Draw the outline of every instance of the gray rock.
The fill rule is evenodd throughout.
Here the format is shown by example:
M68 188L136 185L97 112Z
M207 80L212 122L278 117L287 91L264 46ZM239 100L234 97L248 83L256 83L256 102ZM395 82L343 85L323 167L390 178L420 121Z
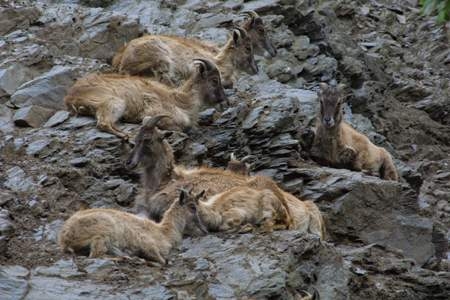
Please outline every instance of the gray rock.
M71 278L75 278L83 273L77 268L77 267L72 260L59 260L52 265L48 267L38 267L32 271L32 275L35 276L60 277L66 279Z
M281 1L261 0L255 0L257 1L252 1L246 2L242 10L245 11L253 10L257 12L258 13L262 13L277 10L275 9L279 8L280 4Z
M4 134L6 134L10 133L14 131L13 112L12 110L5 105L0 105L0 131Z
M80 158L75 158L70 160L69 162L72 166L79 167L83 167L87 165L90 161L88 158L84 157L78 157Z
M43 140L38 140L31 143L27 146L26 153L29 155L34 155L34 156L39 154L46 148L50 145L50 140L46 139L41 139Z
M116 188L114 192L116 196L116 200L118 204L123 205L128 205L134 200L134 196L136 191L134 185L130 183L126 182L123 182Z
M59 232L64 222L63 220L55 220L48 224L43 225L38 228L34 234L34 238L36 241L47 240L56 243Z
M90 117L73 117L71 118L70 118L68 122L67 122L60 127L63 129L68 129L72 130L81 128L87 126L92 125L96 123L96 121L94 118Z
M11 201L15 198L11 192L5 191L0 191L0 206L2 206Z
M207 125L211 124L214 120L214 116L217 112L215 108L209 108L199 113L199 124L203 125Z
M65 108L63 101L66 91L73 83L76 77L74 67L59 66L55 66L48 72L22 85L11 97L11 103L19 107L23 107L29 105L37 105L55 110Z
M112 13L105 13L98 16L90 16L83 21L85 21L84 25L86 30L78 39L80 46L80 54L85 57L101 59L111 59L115 53L124 43L139 36L142 32L138 22L135 20L122 15L116 15Z
M4 209L1 209L0 212L0 236L4 236L8 237L10 235L14 232L14 226L10 218L10 215L8 211Z
M307 59L303 64L304 71L307 75L318 76L321 81L328 81L332 79L336 73L338 64L336 59L331 57L326 56L322 54L321 55Z
M40 11L35 7L0 7L0 35L3 35L14 30L20 29L24 29L29 27L31 23L35 22L40 16Z
M87 299L116 299L123 300L128 298L127 296L114 293L111 287L107 285L98 283L92 283L61 279L61 278L38 276L33 276L29 282L29 292L24 299L45 299L49 300L68 299L78 300Z
M275 79L282 83L285 83L296 77L295 71L293 69L289 63L285 61L277 60L276 62L270 65L267 69L267 73L270 78Z
M196 143L192 143L190 146L190 153L191 153L193 157L200 157L206 154L208 150L206 146L202 144Z
M49 23L52 25L41 28L36 36L46 40L46 45L51 53L56 56L68 55L93 58L105 61L111 59L117 50L130 40L136 38L142 34L142 28L137 20L130 15L127 16L125 12L113 8L106 10L99 8L89 8L76 5L64 4L46 5L46 7L40 21L44 23ZM133 4L129 2L128 5Z
M114 267L114 262L108 259L92 259L91 261L90 259L89 265L84 268L84 272L85 271L90 274L100 272L106 269L107 273L111 267Z
M54 114L54 110L43 107L36 105L27 106L19 109L14 115L13 119L15 124L22 127L29 126L37 128L41 126L45 122Z
M298 36L300 37L296 37L292 46L291 49L295 56L298 60L302 61L310 57L316 56L319 52L319 47L316 45L310 43L310 40L308 36Z
M248 115L243 124L243 129L248 129L257 125L254 132L278 132L283 128L295 125L294 119L301 119L308 120L314 117L317 105L317 96L315 92L300 89L288 88L276 81L272 80L253 84L250 91L257 100L252 111Z
M6 171L6 181L4 182L4 186L15 192L27 192L31 191L35 188L35 184L31 178L26 176L25 172L19 167L17 166Z
M70 117L70 113L67 111L57 111L44 125L43 127L47 128L56 126L64 122Z
M318 203L326 215L329 225L327 229L332 235L340 235L344 233L348 236L353 236L368 243L376 243L397 248L403 250L406 256L414 258L419 264L423 264L427 259L433 255L433 246L431 240L433 223L430 219L419 216L419 210L416 193L408 186L395 182L382 180L377 177L370 177L346 170L326 168L297 169L306 183L303 185L302 198L311 199Z
M16 91L19 86L26 82L31 80L35 76L37 75L35 71L27 67L26 67L19 63L16 63L4 69L0 69L0 96L11 95Z
M19 266L0 266L0 295L6 299L22 299L26 294L28 290L27 276L29 275L29 271L23 267Z

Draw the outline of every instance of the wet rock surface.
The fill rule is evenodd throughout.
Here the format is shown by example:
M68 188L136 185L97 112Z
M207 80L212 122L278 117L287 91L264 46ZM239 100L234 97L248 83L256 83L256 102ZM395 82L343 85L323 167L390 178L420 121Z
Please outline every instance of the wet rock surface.
M8 299L230 299L296 299L302 290L318 291L322 299L448 299L450 282L448 255L450 216L450 149L448 35L431 20L421 17L416 7L401 1L257 1L49 1L9 1L0 8L0 294ZM233 90L228 90L229 104L200 112L199 127L188 134L173 132L169 138L179 163L194 166L203 164L224 168L232 151L239 157L252 154L252 173L271 176L287 190L304 199L314 200L324 214L328 232L327 242L321 242L314 236L282 231L271 234L212 235L185 239L174 251L167 266L154 266L136 258L129 260L92 259L63 255L57 245L57 233L65 219L82 207L110 207L128 211L132 207L139 184L139 173L124 169L123 161L129 147L114 136L97 130L93 118L71 116L65 111L63 97L76 78L92 71L110 71L109 63L115 51L124 43L146 32L195 36L221 44L226 40L227 29L214 27L239 17L239 11L253 9L260 13L278 50L278 57L257 56L260 73L253 76L241 75ZM345 119L374 142L391 151L403 180L397 183L346 170L321 167L310 159L308 153L308 132L318 108L317 93L319 81L346 83L348 92ZM120 123L120 128L133 135L139 125Z

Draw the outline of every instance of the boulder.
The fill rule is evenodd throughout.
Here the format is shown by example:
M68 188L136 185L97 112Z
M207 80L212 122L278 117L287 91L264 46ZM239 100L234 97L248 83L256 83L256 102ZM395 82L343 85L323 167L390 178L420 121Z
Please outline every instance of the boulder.
M67 90L73 83L76 78L74 67L64 66L54 66L51 70L20 86L16 92L11 97L11 103L19 107L23 107L29 105L37 105L53 109L63 109L65 108L63 100Z
M26 82L31 80L36 74L36 72L29 68L21 65L20 63L16 63L4 69L0 69L0 97L7 95L8 96L13 94L17 89L21 85Z
M361 173L340 169L307 167L295 170L290 174L290 178L303 178L303 189L300 193L300 198L313 200L326 215L328 232L337 239L345 235L348 240L361 240L367 243L375 243L403 250L406 256L414 259L421 265L432 256L434 252L432 240L433 222L430 218L420 216L420 209L418 205L416 192L407 185L392 181L385 181L377 177L367 176Z
M19 266L0 266L0 295L6 299L22 299L27 294L28 290L28 284L27 279L29 272L26 268Z
M41 12L35 7L0 7L0 35L4 35L14 30L21 29L25 29L29 27L31 23L34 23L40 16Z
M13 118L14 122L17 126L25 127L26 126L35 127L35 128L39 127L49 119L53 114L54 110L43 107L36 105L30 105L32 106L27 106L20 109L16 111Z
M99 8L91 8L73 5L63 4L52 5L46 9L40 21L49 25L42 28L36 33L39 38L45 40L45 44L53 55L58 56L68 55L100 59L104 61L111 60L116 51L126 43L132 39L139 37L143 32L138 20L126 15L114 9L106 10Z

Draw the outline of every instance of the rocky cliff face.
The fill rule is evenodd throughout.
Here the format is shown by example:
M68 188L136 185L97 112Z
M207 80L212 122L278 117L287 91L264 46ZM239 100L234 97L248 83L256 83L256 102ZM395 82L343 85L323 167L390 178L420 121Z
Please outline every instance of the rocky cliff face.
M301 290L317 290L323 299L449 299L450 276L448 268L448 245L450 218L450 53L448 32L420 15L413 1L242 1L6 1L0 8L0 298L11 299L234 299L298 299ZM112 55L122 44L147 32L195 36L221 44L228 33L219 23L239 18L240 10L255 10L264 18L279 54L274 59L262 54L257 57L261 72L255 76L242 75L232 90L228 90L229 105L201 111L199 131L190 136L175 132L170 136L178 161L188 165L205 164L224 167L232 151L238 156L254 155L252 172L272 176L287 190L302 198L314 200L325 215L329 237L327 243L320 243L315 236L280 231L273 234L210 235L198 238L186 238L164 268L149 265L139 259L116 261L62 255L55 242L60 225L84 202L92 207L112 207L129 211L137 191L139 174L125 170L122 160L128 149L115 136L96 130L94 118L71 117L64 111L63 98L66 90L76 78L92 71L108 71ZM316 93L320 80L347 83L349 93L345 114L346 120L377 144L387 148L393 154L403 182L390 182L350 171L321 167L308 158L306 130L310 127L318 106ZM122 124L122 128L132 133L138 125Z

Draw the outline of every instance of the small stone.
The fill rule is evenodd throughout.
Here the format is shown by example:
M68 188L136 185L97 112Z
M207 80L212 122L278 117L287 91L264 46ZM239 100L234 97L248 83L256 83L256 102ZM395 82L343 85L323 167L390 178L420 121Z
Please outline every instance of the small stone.
M50 109L35 105L31 105L20 109L15 113L13 118L15 125L19 126L24 127L28 126L36 128L40 126L51 117L54 111Z
M56 126L62 123L67 120L70 116L70 113L67 111L57 111L44 125L43 127L47 128Z
M209 108L199 113L199 121L198 121L200 125L209 125L213 123L214 119L214 117L217 112L215 108Z
M290 64L287 62L279 60L277 60L277 61L269 66L267 70L267 73L270 78L278 80L280 82L285 83L289 81L295 77L294 71Z
M134 197L133 197L135 189L133 185L129 183L125 182L124 182L115 190L116 198L117 203L124 205L131 203L133 201Z
M193 157L198 157L203 155L207 153L208 150L206 146L202 144L197 143L193 143L190 147L191 148L190 152L192 153Z
M26 153L29 155L37 155L47 147L50 143L50 141L46 139L42 140L38 140L33 142L29 144L26 150Z
M34 188L34 184L35 185L33 181L30 177L26 177L25 173L20 167L16 166L6 171L7 178L5 182L4 181L4 186L12 190L12 191L21 192L25 192L30 191Z
M0 211L0 236L10 236L14 231L14 226L12 222L11 223L10 215L8 211L4 209L3 209L1 210Z
M89 162L89 159L82 157L78 157L80 158L75 158L69 161L69 163L73 166L78 167L82 167L86 166Z
M57 237L60 230L64 223L64 221L62 220L57 219L52 222L51 223L40 226L36 231L33 236L36 241L46 240L51 241L55 243L57 242Z

